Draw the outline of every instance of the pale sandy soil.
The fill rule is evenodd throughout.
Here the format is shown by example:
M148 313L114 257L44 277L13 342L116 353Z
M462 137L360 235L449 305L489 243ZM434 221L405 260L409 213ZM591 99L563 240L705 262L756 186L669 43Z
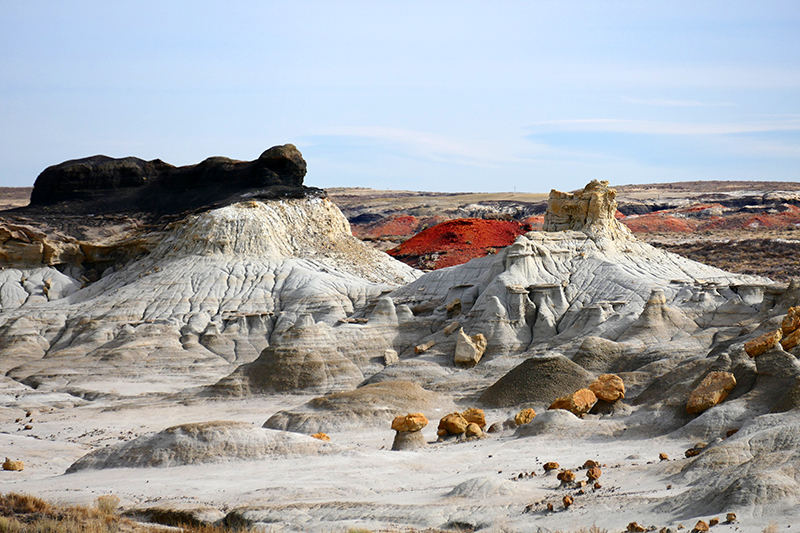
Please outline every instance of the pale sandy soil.
M12 491L34 494L50 501L67 504L91 504L99 494L116 494L125 508L167 507L174 509L204 509L205 517L218 518L237 508L283 509L290 522L272 524L272 531L345 531L352 526L369 528L442 527L449 522L483 523L489 531L567 531L592 524L620 532L632 521L648 526L677 528L682 523L689 531L700 517L672 516L654 511L654 506L688 489L668 479L687 461L682 454L694 442L669 438L626 438L621 419L586 418L583 428L534 437L518 438L509 433L469 442L438 444L417 452L390 452L394 432L386 428L329 433L339 451L330 455L232 462L163 468L91 470L65 475L66 467L90 450L184 423L217 420L246 421L260 427L272 413L307 402L308 396L288 396L180 403L170 400L143 397L107 402L102 400L66 409L33 408L33 430L18 431L27 419L21 409L6 409L0 429L0 446L6 455L26 461L24 472L0 472L0 494ZM602 463L601 489L586 488L583 496L574 489L561 489L553 471L545 475L541 465L550 460L573 470L589 459ZM447 495L456 486L475 477L503 482L504 493L457 497ZM715 532L760 532L770 520L764 517L739 516L739 524L715 526ZM381 510L321 523L312 520L315 513L332 517L350 507ZM489 423L507 418L511 411L486 411ZM436 420L422 431L429 442L435 441ZM560 499L566 494L574 494L575 504L565 511ZM520 472L536 471L536 477L511 482ZM780 518L781 531L800 514ZM659 452L668 453L671 461L658 461ZM545 511L548 501L554 504L555 512ZM578 470L580 480L586 471Z

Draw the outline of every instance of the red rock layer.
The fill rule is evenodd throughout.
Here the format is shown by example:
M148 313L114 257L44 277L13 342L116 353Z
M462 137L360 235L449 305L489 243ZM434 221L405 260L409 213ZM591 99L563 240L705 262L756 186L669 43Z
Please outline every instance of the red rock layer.
M517 237L531 230L531 225L512 221L473 219L457 219L442 223L423 231L386 253L416 268L437 269L465 263L471 259L493 253L498 249L512 244Z
M389 236L399 236L412 235L416 233L420 225L420 220L416 217L412 215L400 215L396 216L389 216L375 222L364 225L350 224L355 236L362 239L367 238L377 238Z
M641 233L652 232L656 233L675 232L689 233L706 231L721 230L786 229L800 226L800 207L791 205L783 206L784 211L777 213L738 213L721 216L701 216L703 211L711 209L722 209L718 204L698 204L685 208L651 213L644 215L632 215L619 220L635 233Z

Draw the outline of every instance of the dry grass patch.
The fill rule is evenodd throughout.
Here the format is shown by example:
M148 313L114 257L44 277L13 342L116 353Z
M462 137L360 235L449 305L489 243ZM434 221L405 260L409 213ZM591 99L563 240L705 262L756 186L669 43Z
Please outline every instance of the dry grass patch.
M93 507L77 506L57 506L31 495L10 493L0 496L0 533L163 533L168 528L155 524L144 524L122 517L117 513L120 501L118 497L113 495L99 496ZM193 524L174 524L180 526L182 533L229 533L234 529L225 527ZM237 531L248 531L238 527Z

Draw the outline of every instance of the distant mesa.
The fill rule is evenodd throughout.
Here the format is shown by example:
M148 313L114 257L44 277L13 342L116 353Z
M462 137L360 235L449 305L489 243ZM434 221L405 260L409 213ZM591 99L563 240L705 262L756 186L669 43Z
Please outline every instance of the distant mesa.
M219 207L247 198L263 198L300 197L325 194L320 190L303 187L307 167L302 155L293 144L271 147L253 161L239 161L223 157L211 157L197 164L177 167L159 160L146 161L133 157L116 159L100 155L66 162L46 168L37 178L31 196L30 208L48 207L49 212L59 212L59 206L73 214L148 213L156 215L171 214L209 206Z

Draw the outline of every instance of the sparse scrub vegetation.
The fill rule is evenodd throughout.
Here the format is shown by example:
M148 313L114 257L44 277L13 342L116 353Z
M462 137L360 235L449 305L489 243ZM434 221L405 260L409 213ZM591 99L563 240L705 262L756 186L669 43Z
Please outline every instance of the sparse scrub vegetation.
M144 524L119 516L117 512L120 501L118 497L113 495L98 496L94 507L74 506L57 506L31 495L9 493L0 496L0 533L163 533L166 527L155 524ZM219 526L184 524L180 524L181 532L186 533L228 533L234 529ZM236 532L245 532L248 530L239 528Z
M111 515L115 514L119 506L120 500L117 496L113 495L100 495L96 500L95 505L98 510L102 513L106 515Z

